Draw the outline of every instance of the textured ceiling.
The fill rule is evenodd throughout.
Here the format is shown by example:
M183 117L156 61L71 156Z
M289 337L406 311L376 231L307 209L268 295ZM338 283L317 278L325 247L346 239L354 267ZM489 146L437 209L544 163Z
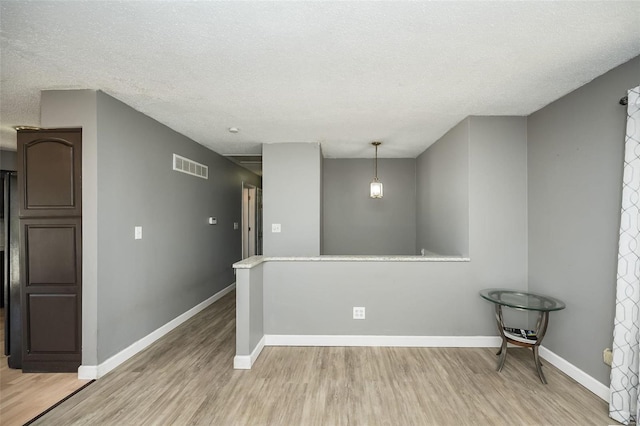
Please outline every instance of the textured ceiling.
M320 142L326 157L372 157L371 140L383 140L380 157L415 157L467 115L527 115L640 53L640 2L268 2L10 1L0 1L1 56L0 119L2 146L11 147L15 142L14 125L39 125L39 90L77 88L100 89L221 154L258 154L262 143L289 142ZM239 133L229 133L228 127L239 127Z

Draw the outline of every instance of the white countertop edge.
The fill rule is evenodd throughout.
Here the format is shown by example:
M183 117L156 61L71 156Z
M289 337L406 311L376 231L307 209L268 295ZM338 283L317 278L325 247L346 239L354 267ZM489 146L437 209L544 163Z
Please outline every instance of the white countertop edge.
M365 255L324 255L320 256L294 256L276 257L254 256L235 263L233 269L250 269L266 261L311 262L319 261L324 262L419 262L469 262L471 258L465 257L431 255L427 256L413 255L415 256L391 255L387 256Z
M254 256L247 258L237 262L233 264L233 268L236 269L250 269L264 262L265 258L262 256Z

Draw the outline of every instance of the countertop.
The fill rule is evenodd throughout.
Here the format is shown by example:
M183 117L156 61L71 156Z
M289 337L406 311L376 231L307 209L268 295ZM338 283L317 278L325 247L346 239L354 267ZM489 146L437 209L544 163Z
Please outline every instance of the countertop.
M253 256L235 263L233 266L236 269L250 269L264 262L269 261L304 262L401 262L469 262L471 258L460 256L449 256L433 254L423 256L421 255L331 255L309 256L290 256L280 257L258 256Z

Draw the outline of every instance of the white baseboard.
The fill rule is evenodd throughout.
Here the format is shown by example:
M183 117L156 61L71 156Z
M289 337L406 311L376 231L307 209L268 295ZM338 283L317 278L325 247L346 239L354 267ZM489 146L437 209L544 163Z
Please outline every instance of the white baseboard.
M240 356L236 355L234 358L234 369L251 369L256 360L265 346L266 336L263 336L254 349L250 355L246 356Z
M499 347L501 342L500 337L496 336L385 336L363 335L265 335L265 346L366 346L389 347Z
M501 342L500 337L496 336L384 336L362 335L265 335L250 355L235 355L234 360L234 369L250 369L265 346L312 346L363 347L367 346L372 347L499 347Z
M234 358L233 363L233 368L236 369L248 370L251 369L252 365L251 358L249 355L245 355L241 356L237 354Z
M78 379L83 380L87 380L96 379L98 376L98 366L82 365L78 368Z
M609 396L610 392L609 388L560 356L549 350L543 346L540 346L539 351L540 357L548 362L563 372L600 398L607 402L609 401Z
M236 288L236 284L233 283L207 299L167 323L129 346L111 357L99 365L81 365L78 370L78 379L97 379L103 376L165 335L197 314Z

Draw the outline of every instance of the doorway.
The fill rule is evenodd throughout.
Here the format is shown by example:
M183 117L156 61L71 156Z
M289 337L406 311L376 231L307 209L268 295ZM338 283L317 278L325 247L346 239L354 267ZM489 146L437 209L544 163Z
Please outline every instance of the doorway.
M262 189L249 184L243 183L242 186L242 259L262 254Z

